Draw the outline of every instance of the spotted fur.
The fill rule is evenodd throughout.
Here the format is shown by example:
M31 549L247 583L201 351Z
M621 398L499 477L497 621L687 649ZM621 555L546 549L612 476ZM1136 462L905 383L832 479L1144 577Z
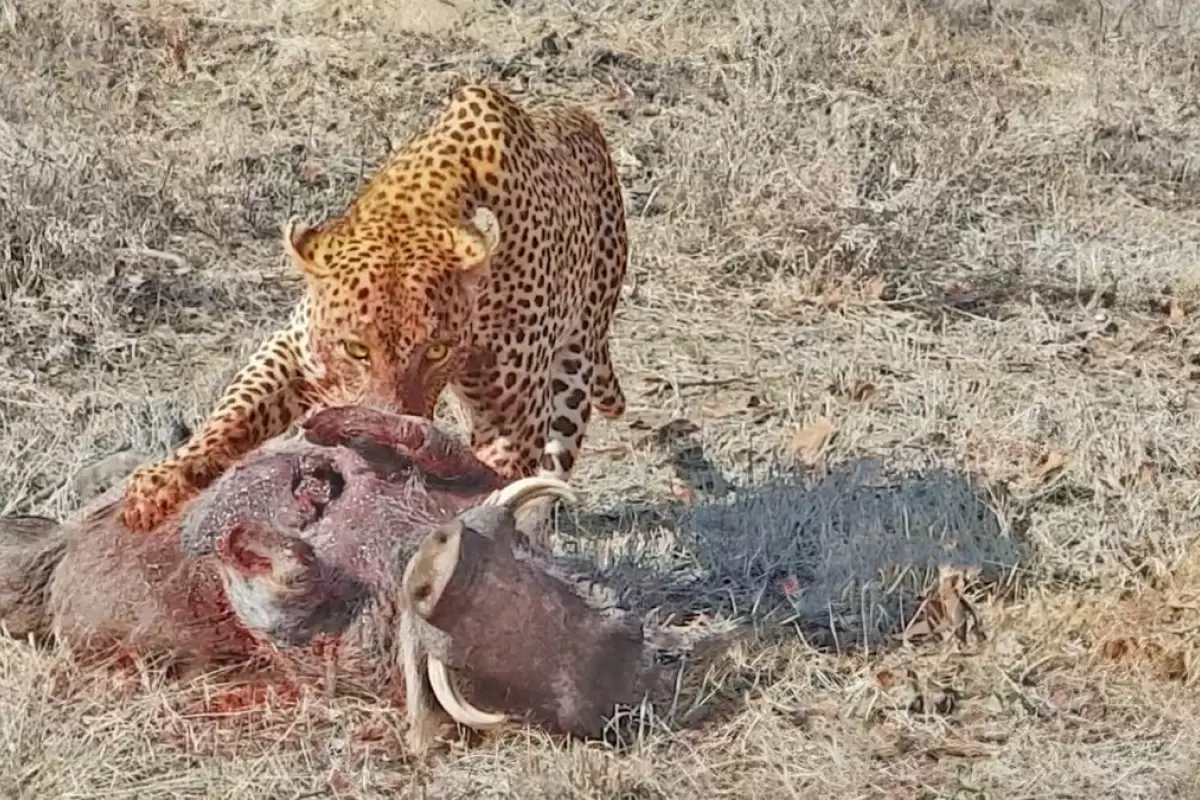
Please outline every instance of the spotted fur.
M592 409L613 420L624 412L625 400L610 359L608 332L627 266L627 237L622 190L600 125L582 109L527 112L496 88L476 84L459 90L429 128L394 155L341 215L310 228L291 220L284 228L284 248L306 279L307 291L285 328L269 338L235 377L206 424L171 457L135 472L125 496L124 523L132 530L149 531L251 449L321 406L352 403L432 417L440 394L448 386L470 414L472 447L480 459L509 479L539 474L566 479L575 465Z

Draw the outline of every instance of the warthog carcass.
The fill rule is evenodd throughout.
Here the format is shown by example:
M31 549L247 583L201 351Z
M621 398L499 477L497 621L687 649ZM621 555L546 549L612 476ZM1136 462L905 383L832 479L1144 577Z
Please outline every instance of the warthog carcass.
M556 573L554 558L533 548L515 526L513 512L529 499L572 495L562 482L532 477L506 485L463 444L428 420L353 407L320 411L304 424L302 436L268 441L151 534L132 534L119 523L122 485L114 486L63 523L38 517L0 519L0 622L12 636L59 639L80 655L130 654L166 657L187 671L229 665L406 703L409 745L419 753L428 747L439 722L433 698L453 720L473 728L488 728L512 719L579 736L598 734L615 704L635 703L655 684L654 648L645 643L639 621L591 607Z

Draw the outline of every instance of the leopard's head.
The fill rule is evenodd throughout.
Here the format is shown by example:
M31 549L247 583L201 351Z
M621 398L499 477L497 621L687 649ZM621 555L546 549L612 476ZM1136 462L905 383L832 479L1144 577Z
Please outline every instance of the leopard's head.
M306 278L310 305L309 344L326 373L317 390L324 404L359 404L396 412L432 417L439 394L466 366L470 357L474 315L491 257L499 243L499 222L492 211L480 206L469 220L447 222L430 217L374 220L342 217L309 229L293 219L284 225L284 248Z

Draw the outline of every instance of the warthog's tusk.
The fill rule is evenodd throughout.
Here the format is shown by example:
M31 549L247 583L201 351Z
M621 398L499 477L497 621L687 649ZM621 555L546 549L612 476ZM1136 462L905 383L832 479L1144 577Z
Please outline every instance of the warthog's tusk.
M434 695L452 719L462 725L477 730L485 730L494 728L504 723L507 719L506 715L485 712L477 708L464 698L450 680L448 668L438 659L429 654L427 661L427 668Z
M552 477L534 476L517 480L490 494L482 505L502 506L514 512L526 503L545 496L556 496L571 504L577 503L576 495L564 481Z

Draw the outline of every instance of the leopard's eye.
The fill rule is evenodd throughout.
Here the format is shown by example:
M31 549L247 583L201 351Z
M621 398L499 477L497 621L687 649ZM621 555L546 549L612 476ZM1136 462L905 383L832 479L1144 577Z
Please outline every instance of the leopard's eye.
M347 355L356 360L366 360L369 356L369 350L367 346L360 341L354 340L343 340L342 346Z
M449 348L444 343L438 342L432 342L427 347L424 354L426 360L434 363L443 361L449 356Z

